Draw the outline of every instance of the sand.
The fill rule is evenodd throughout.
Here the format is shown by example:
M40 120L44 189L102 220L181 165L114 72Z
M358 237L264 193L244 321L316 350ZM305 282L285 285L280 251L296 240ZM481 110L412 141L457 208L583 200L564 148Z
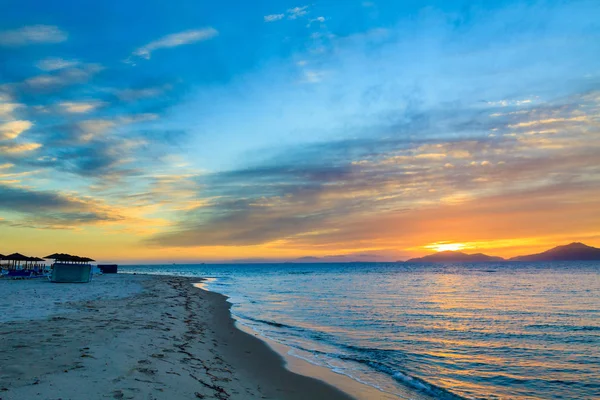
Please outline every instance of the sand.
M350 395L319 380L291 372L284 367L284 360L266 344L256 337L235 328L225 297L196 288L192 284L198 279L117 274L97 277L91 284L52 284L44 280L22 281L0 281L0 295L3 301L0 311L0 400L43 399L276 399L351 399ZM383 398L375 392L362 388L368 398Z

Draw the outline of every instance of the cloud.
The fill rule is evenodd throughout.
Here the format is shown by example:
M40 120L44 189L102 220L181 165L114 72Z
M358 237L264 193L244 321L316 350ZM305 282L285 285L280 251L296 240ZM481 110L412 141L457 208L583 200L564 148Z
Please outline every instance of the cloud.
M317 83L321 82L326 73L322 71L309 70L306 70L302 71L302 77L301 82L306 83Z
M288 19L294 20L304 16L308 13L308 6L303 6L301 7L296 7L288 9L284 15L284 13L278 14L272 14L264 16L264 22L273 22L281 20L287 15ZM310 21L309 25L314 21L324 22L324 17L319 17Z
M65 111L69 113L86 113L92 111L106 103L95 101L97 102L62 102L58 105Z
M300 17L305 16L308 12L308 6L304 6L300 7L295 7L287 10L288 18L291 19L296 19Z
M196 30L190 30L165 36L142 47L134 51L132 55L147 59L150 59L152 52L160 49L177 47L211 39L218 35L218 31L210 26L209 28L205 28Z
M19 86L31 91L46 91L58 89L71 85L86 83L88 81L96 74L104 69L100 64L85 64L78 67L61 69L56 74L39 75L26 79L21 85L16 84L17 88Z
M157 97L173 88L173 86L169 84L163 84L165 85L147 87L123 89L115 91L116 95L120 100L130 102L142 99Z
M18 29L0 32L0 46L20 46L36 44L48 44L59 43L67 40L67 34L55 26L45 25L33 25L31 26L26 26Z
M270 14L272 15L268 15L264 16L264 22L272 22L280 20L284 18L285 16L285 14Z
M314 23L324 23L326 19L322 16L321 16L314 19L309 20L307 27L309 27Z
M107 131L117 126L116 121L111 120L97 119L92 120L87 120L77 123L77 126L81 132L80 140L84 141L88 141L99 135L103 134Z
M0 90L0 118L6 120L13 120L17 118L14 115L16 110L25 108L24 104L14 102L12 98L6 93L2 93Z
M79 136L79 139L83 141L89 141L99 136L104 134L108 131L116 128L120 126L125 125L146 122L156 120L159 116L155 114L148 113L144 114L139 114L117 117L113 119L94 119L81 121L76 123L76 132Z
M314 143L287 148L251 167L202 175L197 178L201 189L197 195L203 206L183 211L178 217L179 223L170 231L154 236L149 243L160 246L254 246L276 242L291 248L324 246L350 248L370 247L375 239L396 246L395 239L401 232L388 221L408 221L423 233L427 228L432 231L433 217L453 220L447 210L467 210L490 199L501 199L485 209L486 214L496 213L515 222L519 213L535 210L535 201L520 201L531 192L539 193L535 199L571 196L574 190L588 191L582 202L592 198L600 184L600 169L593 167L600 147L600 131L596 116L600 106L591 96L577 95L528 110L529 114L512 114L498 119L476 105L455 107L446 110L412 111L390 122L391 137L376 135L363 138ZM561 134L554 134L541 148L539 143L524 141L527 132L506 137L502 133L514 131L509 125L538 119L549 115L562 127ZM566 215L576 213L578 206L563 199L558 207ZM420 213L424 222L405 216L403 212ZM442 127L453 136L434 135ZM483 215L466 220L482 223ZM492 137L486 135L493 128L499 135ZM588 118L573 118L584 113ZM473 129L482 133L473 136Z
M11 119L15 110L19 108L23 107L23 104L15 103L6 103L0 102L0 117Z
M18 137L21 133L31 128L33 125L30 121L22 120L15 120L17 121L12 121L4 123L0 123L0 140L5 140L14 139Z
M56 57L51 57L39 61L36 65L38 68L44 71L53 71L73 67L79 64L79 61L75 60L67 60L62 58Z
M39 191L13 185L0 184L0 209L14 213L18 213L21 217L9 223L9 225L43 228L63 228L83 224L110 221L117 221L124 218L113 210L92 200L63 194L55 191Z
M9 144L0 144L0 154L13 154L27 152L36 150L43 146L39 143L24 143L16 144L13 143Z

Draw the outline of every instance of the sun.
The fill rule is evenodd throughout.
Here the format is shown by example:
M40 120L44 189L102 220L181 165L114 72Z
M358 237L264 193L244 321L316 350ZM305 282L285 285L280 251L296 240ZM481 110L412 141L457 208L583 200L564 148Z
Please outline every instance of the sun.
M466 244L461 243L441 242L438 242L423 246L428 249L431 249L437 252L448 251L457 251L466 248Z

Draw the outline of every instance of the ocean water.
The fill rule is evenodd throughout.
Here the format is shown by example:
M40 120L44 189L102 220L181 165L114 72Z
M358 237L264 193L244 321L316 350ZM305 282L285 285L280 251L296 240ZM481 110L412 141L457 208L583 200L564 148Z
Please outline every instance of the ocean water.
M275 341L289 346L291 354L402 398L406 386L435 398L502 399L600 399L600 263L577 263L507 263L428 265L392 263L327 264L204 265L124 266L123 271L208 277L207 289L229 295L234 316L238 322Z

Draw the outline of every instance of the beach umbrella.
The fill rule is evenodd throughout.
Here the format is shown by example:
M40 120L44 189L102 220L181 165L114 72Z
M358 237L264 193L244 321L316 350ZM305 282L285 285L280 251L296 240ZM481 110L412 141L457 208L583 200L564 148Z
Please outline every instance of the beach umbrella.
M54 253L43 258L45 258L46 259L64 259L72 256L68 255L70 254L62 253Z
M66 253L54 253L43 258L50 259L52 259L59 262L69 262L74 261L74 256L71 255Z
M29 259L30 258L19 253L13 253L13 254L6 256L7 261L8 260L21 261L28 261Z
M13 265L15 266L18 264L16 263L25 262L29 260L29 259L30 258L19 253L14 253L5 257L6 260L13 261Z

